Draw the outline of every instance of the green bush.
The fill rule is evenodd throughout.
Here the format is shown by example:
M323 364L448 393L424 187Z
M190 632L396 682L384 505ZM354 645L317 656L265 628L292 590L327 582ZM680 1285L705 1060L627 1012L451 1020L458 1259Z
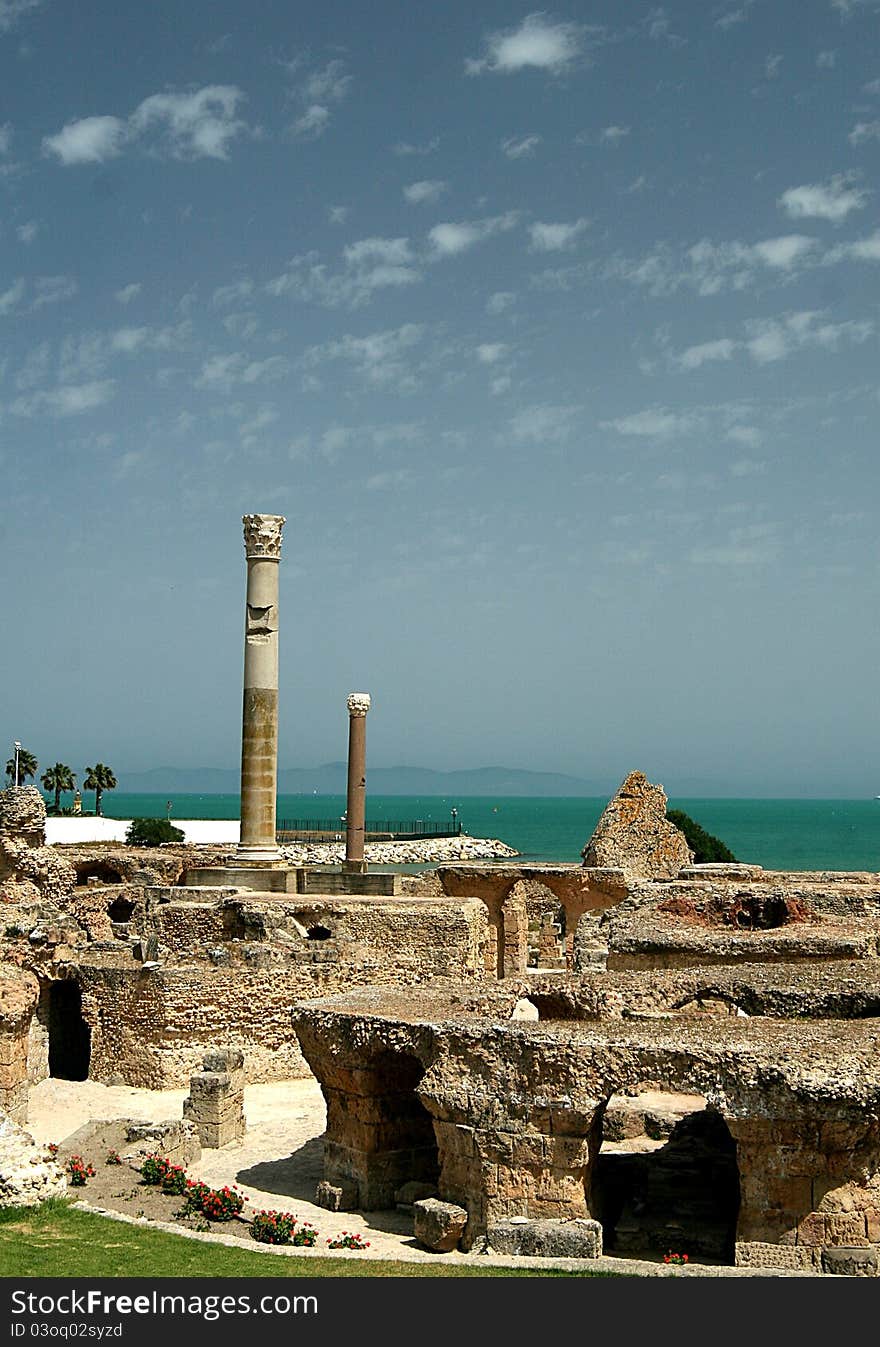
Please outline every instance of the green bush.
M137 818L132 820L126 834L126 843L130 845L153 847L158 846L164 843L183 842L185 837L184 832L170 823L167 819L145 818Z
M690 849L694 854L694 863L699 864L717 862L735 862L736 858L723 842L708 833L684 812L679 810L667 810L666 816L668 821L673 824L684 834Z

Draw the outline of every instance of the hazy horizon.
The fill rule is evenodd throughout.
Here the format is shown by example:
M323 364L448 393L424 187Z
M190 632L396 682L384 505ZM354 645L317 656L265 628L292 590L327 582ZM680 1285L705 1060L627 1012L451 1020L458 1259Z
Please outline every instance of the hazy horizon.
M0 529L6 632L0 659L4 762L17 738L42 761L146 768L239 763L245 570L240 516L259 511L286 515L280 572L280 764L345 759L348 692L369 691L368 764L427 763L441 771L486 761L617 785L634 768L679 797L696 781L727 798L866 798L880 791L877 499L880 396L880 0L569 1L542 11L492 0L475 7L339 1L292 9L267 0L156 0L146 8L93 0L0 0L0 466L6 491Z

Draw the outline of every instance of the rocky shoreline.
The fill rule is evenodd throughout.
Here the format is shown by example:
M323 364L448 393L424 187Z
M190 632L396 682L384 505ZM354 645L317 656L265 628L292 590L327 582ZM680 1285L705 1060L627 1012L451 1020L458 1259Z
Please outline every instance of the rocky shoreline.
M510 858L521 854L498 839L475 838L463 833L455 837L400 841L366 842L364 848L365 861L372 864L428 864L462 860L466 861ZM345 858L345 841L335 842L304 842L285 845L281 848L284 859L294 864L340 864Z

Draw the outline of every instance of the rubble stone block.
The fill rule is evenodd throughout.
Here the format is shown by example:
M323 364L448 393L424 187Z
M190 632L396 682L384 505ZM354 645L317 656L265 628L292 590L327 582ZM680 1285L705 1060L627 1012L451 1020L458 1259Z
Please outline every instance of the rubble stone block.
M468 1213L465 1208L433 1198L417 1200L413 1205L414 1223L414 1233L416 1240L426 1248L439 1252L449 1252L457 1247L468 1220Z
M868 1277L880 1277L880 1251L876 1247L866 1246L849 1247L840 1245L823 1249L821 1259L823 1272L836 1275Z
M487 1242L495 1253L525 1256L580 1258L593 1259L602 1255L602 1227L600 1223L589 1218L532 1220L519 1218L512 1218L490 1225L487 1231Z
M315 1204L323 1208L332 1211L347 1211L356 1209L358 1205L358 1189L356 1184L332 1184L327 1181L323 1180L318 1183L315 1193Z

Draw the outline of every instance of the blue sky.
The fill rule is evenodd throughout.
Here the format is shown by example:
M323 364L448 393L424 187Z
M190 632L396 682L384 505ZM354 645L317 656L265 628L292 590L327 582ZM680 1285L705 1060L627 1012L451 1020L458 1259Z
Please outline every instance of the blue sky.
M538 11L503 3L433 5L152 0L148 7L93 0L0 0L0 463L5 632L0 655L3 733L50 762L234 767L239 756L244 582L242 513L283 513L280 764L303 767L345 757L348 691L370 690L369 761L446 769L498 763L616 783L636 767L674 793L860 795L880 792L877 722L880 56L880 0L691 0L671 4L583 3Z

